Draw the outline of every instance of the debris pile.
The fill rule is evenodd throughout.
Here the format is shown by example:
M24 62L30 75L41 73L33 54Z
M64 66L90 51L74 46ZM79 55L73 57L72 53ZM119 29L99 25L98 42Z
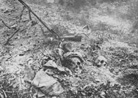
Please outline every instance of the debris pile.
M131 56L134 59L138 57L136 55L135 57L130 54L126 56L126 52L124 53L125 57L122 56L124 52L120 52L114 53L116 49L109 49L112 51L104 51L102 46L105 45L104 48L106 48L106 43L104 43L105 39L92 37L93 33L91 28L88 25L81 27L83 34L79 32L71 33L66 28L63 24L52 24L47 23L44 19L37 15L36 11L34 11L27 3L22 0L18 0L21 5L20 15L18 15L17 19L13 20L11 25L2 18L1 23L5 31L2 33L4 37L2 37L4 42L0 52L0 58L1 62L0 71L0 85L1 83L0 96L2 98L10 98L11 96L14 98L125 98L125 93L130 94L129 91L131 88L132 93L137 92L137 84L135 80L138 76L134 74L137 70L133 71L127 70L123 74L122 70L126 70L125 69L126 62L130 64ZM129 82L134 86L122 85L125 81L126 85ZM4 11L4 13L10 13L8 11ZM131 82L132 77L134 82ZM11 10L16 12L17 8L16 10ZM128 74L129 71L132 74ZM123 65L123 67L120 66Z

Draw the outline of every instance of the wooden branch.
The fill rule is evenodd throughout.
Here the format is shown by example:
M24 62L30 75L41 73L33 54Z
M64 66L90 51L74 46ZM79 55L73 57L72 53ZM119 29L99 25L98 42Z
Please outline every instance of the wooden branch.
M19 21L21 21L23 15L24 9L25 11L25 6L23 6L23 8L19 17Z
M4 45L10 44L9 43L9 42L11 39L20 29L18 28L7 40Z
M29 20L32 20L31 13L29 10L28 14L29 12Z
M13 29L11 27L6 24L8 23L6 23L1 19L0 19L4 25L5 26L9 29Z

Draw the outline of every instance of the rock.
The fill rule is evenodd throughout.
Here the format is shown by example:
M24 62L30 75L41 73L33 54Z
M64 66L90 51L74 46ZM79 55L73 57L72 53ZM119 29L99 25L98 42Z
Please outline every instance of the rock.
M38 94L38 96L46 96L44 95L53 96L58 96L64 92L64 90L61 85L56 79L51 76L47 75L45 71L43 69L39 70L36 74L35 77L32 81L32 85L33 85L37 88Z

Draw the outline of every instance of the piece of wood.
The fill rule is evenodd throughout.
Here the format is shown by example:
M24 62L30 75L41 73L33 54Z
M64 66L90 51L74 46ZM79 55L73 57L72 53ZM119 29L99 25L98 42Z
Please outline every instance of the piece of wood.
M6 23L1 19L0 19L4 25L5 26L9 29L13 29L11 27L6 24L8 23Z
M4 45L5 45L9 44L9 42L11 39L20 29L17 29L7 40Z
M32 20L31 13L29 10L28 14L29 12L29 20Z
M19 21L21 21L23 14L23 13L25 9L24 5L23 8L21 11L21 13L19 17Z

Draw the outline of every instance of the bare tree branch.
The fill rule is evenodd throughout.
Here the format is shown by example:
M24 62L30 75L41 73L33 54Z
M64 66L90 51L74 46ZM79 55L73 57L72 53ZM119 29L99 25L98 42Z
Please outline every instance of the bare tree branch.
M31 13L29 10L29 20L32 20Z
M10 44L9 43L9 42L11 39L20 29L18 28L7 40L4 45Z
M21 21L23 15L24 9L25 11L25 6L23 6L23 8L19 17L19 21Z
M6 24L8 23L6 23L1 19L0 19L4 25L5 26L9 29L13 29L11 27Z
M57 34L59 33L57 33L46 25L46 23L39 18L31 9L23 0L17 0L28 9L39 21L44 27L54 35L57 36L55 37L59 39L61 37Z

